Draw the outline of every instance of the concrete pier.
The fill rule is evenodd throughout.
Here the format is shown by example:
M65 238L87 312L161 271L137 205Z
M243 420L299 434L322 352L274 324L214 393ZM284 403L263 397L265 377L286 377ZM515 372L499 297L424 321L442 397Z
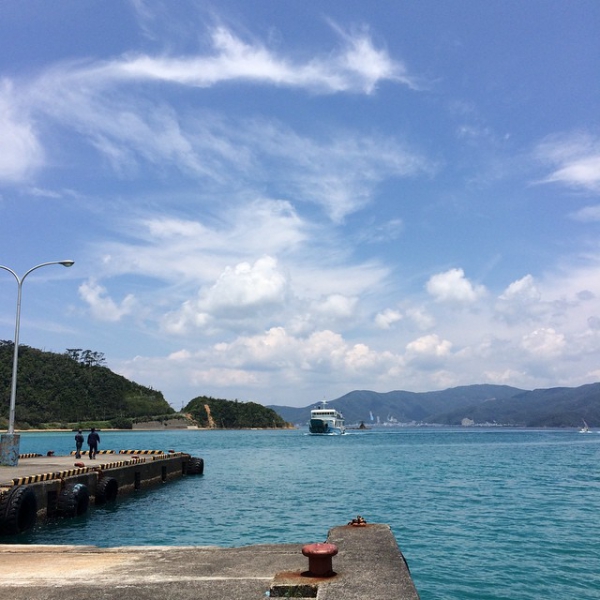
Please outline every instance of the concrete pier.
M12 600L123 600L256 600L272 597L316 598L320 600L419 600L406 563L389 526L382 524L370 524L363 527L344 526L331 528L326 542L337 545L338 553L333 560L333 575L328 577L312 577L306 574L308 563L302 552L303 544L264 545L235 548L205 547L129 547L102 549L91 546L0 546L0 584L4 595Z
M86 455L76 459L74 455L60 456L21 455L17 467L0 466L0 535L11 535L18 534L51 517L71 517L85 514L89 504L99 504L115 500L119 496L188 475L202 474L204 466L203 460L185 453L170 451L166 453L160 450L122 450L118 452L104 450L92 461Z

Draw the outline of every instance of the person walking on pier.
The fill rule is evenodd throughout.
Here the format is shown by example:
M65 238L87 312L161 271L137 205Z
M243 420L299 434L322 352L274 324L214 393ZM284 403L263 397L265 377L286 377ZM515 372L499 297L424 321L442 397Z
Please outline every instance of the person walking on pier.
M89 459L95 459L98 452L98 444L100 441L100 437L93 426L89 435L88 436L87 441L89 448Z
M75 436L76 448L76 452L75 456L77 459L81 458L81 452L82 446L84 442L84 436L82 435L82 431L80 428Z

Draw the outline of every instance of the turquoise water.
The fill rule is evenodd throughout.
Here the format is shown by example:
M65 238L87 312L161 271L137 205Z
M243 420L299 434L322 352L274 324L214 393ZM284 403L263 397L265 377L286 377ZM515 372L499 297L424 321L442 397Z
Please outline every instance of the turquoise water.
M308 436L304 431L257 431L103 432L101 449L178 449L205 458L205 476L189 477L149 491L140 492L113 505L95 508L82 518L53 523L18 538L19 543L95 544L101 546L132 545L209 545L232 546L266 543L305 543L324 540L330 527L346 523L360 513L368 522L389 523L407 560L422 600L536 600L549 599L598 600L600 596L600 434L582 435L574 431L544 431L492 429L376 429L333 437ZM72 434L31 434L22 435L21 452L71 451Z

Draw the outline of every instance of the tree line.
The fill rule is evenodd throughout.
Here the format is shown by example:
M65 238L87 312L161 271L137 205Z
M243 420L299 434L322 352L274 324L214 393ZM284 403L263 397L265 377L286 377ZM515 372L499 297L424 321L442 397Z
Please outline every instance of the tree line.
M119 420L122 424L134 418L152 415L168 415L176 413L159 391L140 385L114 373L103 365L105 361L103 353L79 349L69 349L62 354L43 351L24 345L19 345L19 354L15 419L18 428L36 427L48 423L79 423L89 421L104 421ZM8 416L14 345L13 341L0 341L0 426L4 426Z
M260 404L252 402L243 402L218 399L206 396L199 396L188 403L184 411L190 414L200 427L224 429L265 428L286 428L290 425L279 415L275 411Z

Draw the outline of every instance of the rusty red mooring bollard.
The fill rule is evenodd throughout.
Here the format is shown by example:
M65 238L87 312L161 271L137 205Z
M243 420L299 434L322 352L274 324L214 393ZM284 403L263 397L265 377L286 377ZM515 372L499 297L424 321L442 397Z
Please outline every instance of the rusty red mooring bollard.
M308 557L309 561L309 573L314 576L319 577L326 577L334 575L332 564L332 557L338 553L338 549L336 545L328 543L314 543L303 546L302 550L302 554Z

